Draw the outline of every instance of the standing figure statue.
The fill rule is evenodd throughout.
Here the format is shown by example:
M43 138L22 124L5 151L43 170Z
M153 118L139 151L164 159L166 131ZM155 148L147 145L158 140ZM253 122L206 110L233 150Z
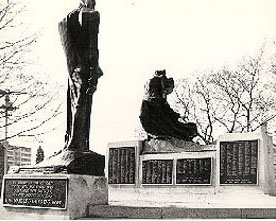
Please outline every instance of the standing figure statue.
M174 86L174 82L173 78L166 78L166 70L156 71L154 77L148 81L145 87L145 96L142 102L140 117L141 124L150 137L171 137L180 139L186 141L191 141L198 134L196 126L194 123L183 123L179 121L180 115L172 109L167 101L167 95L173 92Z
M24 173L33 169L36 173L40 171L50 173L86 174L87 175L104 176L105 160L105 156L89 150L90 114L91 116L92 97L97 88L98 80L103 74L98 63L99 54L98 47L98 34L100 18L99 13L94 10L95 4L95 0L81 0L79 7L67 15L59 24L59 32L61 37L61 41L67 58L67 67L69 75L68 79L67 102L67 126L65 147L48 158L35 165L25 166L20 167L15 173Z
M94 0L81 0L79 7L68 14L59 24L59 31L62 43L67 59L67 68L69 73L67 97L67 129L65 137L66 149L70 150L89 151L89 146L90 120L93 93L96 91L98 80L103 74L98 63L99 56L98 45L98 37L100 18L99 12L94 10L96 4Z

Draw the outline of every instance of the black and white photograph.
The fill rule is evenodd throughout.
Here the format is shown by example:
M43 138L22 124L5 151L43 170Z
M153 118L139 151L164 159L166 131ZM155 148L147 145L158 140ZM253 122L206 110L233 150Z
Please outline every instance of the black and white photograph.
M276 219L276 4L274 0L63 0L0 0L0 220L41 220L174 219L241 219Z

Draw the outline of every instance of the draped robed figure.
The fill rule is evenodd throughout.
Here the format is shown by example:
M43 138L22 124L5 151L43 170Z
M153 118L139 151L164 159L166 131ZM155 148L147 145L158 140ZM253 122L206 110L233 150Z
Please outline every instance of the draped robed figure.
M161 138L168 137L172 137L180 139L186 141L191 141L198 134L197 129L195 124L190 122L186 123L181 122L178 120L182 117L172 109L167 101L167 95L173 92L174 86L174 82L173 78L167 78L165 70L160 71L156 71L154 77L149 80L145 86L145 95L141 105L140 120L142 125L144 129L148 134L149 138L154 137Z
M100 18L99 12L94 11L95 1L91 0L82 0L79 7L68 14L59 24L59 31L62 43L65 53L67 61L68 77L67 106L67 129L65 137L66 144L65 148L73 150L80 150L85 151L89 150L90 119L93 95L97 88L98 80L103 75L98 63L99 56L98 45L98 37Z

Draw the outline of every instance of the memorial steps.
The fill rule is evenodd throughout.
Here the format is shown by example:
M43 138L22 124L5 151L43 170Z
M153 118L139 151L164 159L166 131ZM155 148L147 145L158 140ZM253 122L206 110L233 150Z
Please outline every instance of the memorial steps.
M144 219L175 219L179 218L184 219L224 219L228 218L235 219L252 219L250 218L259 219L275 219L276 215L276 208L199 208L169 207L151 207L143 206L139 207L129 206L107 205L88 205L88 214L86 218L82 218L82 220L87 219L87 220L92 219Z
M109 199L109 205L116 206L132 206L137 207L141 206L154 207L158 207L162 206L167 207L200 208L265 208L276 208L276 197L267 195L263 193L259 190L253 189L250 191L231 191L222 193L208 194L192 193L188 194L183 192L184 191L180 189L176 189L173 193L168 189L165 193L164 189L159 189L159 193L155 192L151 195L149 191L142 193L142 192L134 194L120 194L123 195L121 198L117 197L117 201ZM114 197L115 192L109 195Z

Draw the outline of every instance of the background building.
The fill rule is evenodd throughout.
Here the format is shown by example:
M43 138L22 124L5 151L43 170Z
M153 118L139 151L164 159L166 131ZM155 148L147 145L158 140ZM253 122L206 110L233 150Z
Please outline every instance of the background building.
M40 145L37 150L36 159L36 163L39 163L44 160L44 152L42 148L41 147Z
M7 172L11 166L19 166L30 165L31 163L31 148L25 147L21 147L9 145L7 147L7 156L6 154Z
M4 174L9 170L11 166L19 166L30 165L31 163L31 148L26 147L22 147L10 145L9 144L8 142L4 141L5 142L0 142L0 190L2 186L2 182ZM6 151L6 155L5 157L5 153Z

